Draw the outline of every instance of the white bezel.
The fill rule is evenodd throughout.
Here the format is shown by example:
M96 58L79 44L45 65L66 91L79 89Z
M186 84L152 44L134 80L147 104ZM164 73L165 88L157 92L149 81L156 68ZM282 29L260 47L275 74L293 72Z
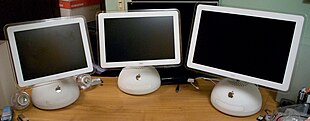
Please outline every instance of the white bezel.
M202 71L211 73L239 80L264 86L272 88L283 91L287 91L289 88L290 83L293 70L297 53L303 25L304 19L304 17L296 15L292 15L280 13L269 12L263 11L251 10L236 8L224 7L214 6L202 5L198 5L195 16L195 19L193 24L193 28L189 50L187 62L186 66L190 68L196 69ZM202 11L210 11L217 12L234 14L250 16L266 18L275 19L279 20L292 21L296 23L291 48L289 55L288 61L283 79L283 83L278 83L267 80L262 79L253 77L246 75L236 73L211 67L198 64L193 62L194 53L196 44L200 21Z
M14 25L7 27L7 32L10 48L13 61L13 63L18 84L18 85L22 87L29 86L40 83L48 81L55 80L72 76L80 74L85 73L91 72L93 70L92 59L88 37L84 18L80 17L72 17L70 18L46 19L47 20L40 21L33 23L27 23L16 25ZM45 76L33 79L28 80L24 80L23 75L21 68L18 51L17 49L16 42L14 34L14 32L36 29L48 27L58 26L70 24L75 24L73 23L78 23L80 27L85 55L86 57L87 67L81 68L82 69L73 70L61 73L59 73L52 75Z
M100 62L100 66L104 68L112 68L123 67L142 66L146 66L167 65L172 65L179 64L181 63L180 42L180 35L179 20L179 16L177 11L154 11L150 12L129 12L109 13L101 13L98 15L99 37ZM174 34L174 38L175 58L173 59L150 60L137 61L133 61L113 62L107 62L106 60L105 41L105 37L104 33L105 33L104 27L104 23L105 19L114 18L134 18L141 17L139 18L150 17L162 17L164 16L172 16L173 18Z

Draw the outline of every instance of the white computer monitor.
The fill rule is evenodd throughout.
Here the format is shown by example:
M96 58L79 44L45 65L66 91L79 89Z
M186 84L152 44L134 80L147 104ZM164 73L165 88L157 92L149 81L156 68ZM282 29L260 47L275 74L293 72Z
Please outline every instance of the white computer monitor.
M92 59L89 42L88 35L84 18L80 17L73 17L69 18L58 18L12 24L6 26L6 31L12 57L14 69L18 85L21 87L33 86L39 88L33 88L32 94L36 89L41 88L40 84L46 83L51 81L65 78L75 76L80 74L92 72L93 68L92 63ZM53 106L53 101L50 106L45 105L37 107L48 108L57 108L60 106ZM46 88L39 91L41 93L45 92L50 89ZM66 93L64 86L62 94ZM42 94L39 98L44 98L44 94ZM75 82L71 80L70 84ZM56 89L53 87L52 92ZM53 94L47 95L52 97ZM70 92L66 91L70 96Z
M177 10L162 10L154 11L133 12L103 13L98 14L99 39L100 61L100 66L104 68L121 68L126 67L121 72L118 83L121 90L131 94L146 94L154 91L159 87L160 83L159 76L153 77L143 76L143 72L140 67L162 66L171 65L177 65L181 63L180 35L179 18L179 14ZM134 76L120 76L127 70L132 70L138 66L140 68L135 72L131 71ZM138 81L137 78L142 79L146 79L146 81ZM156 70L152 69L155 73L159 74ZM159 80L153 82L148 80L155 80ZM125 81L120 81L124 78ZM150 71L150 68L146 69ZM126 85L125 87L120 85Z
M283 91L288 90L293 72L295 61L301 36L304 18L302 16L279 13L263 11L227 7L199 5L196 11L191 38L186 66L191 69L197 70L221 76L233 80L237 80L259 85ZM221 80L220 82L213 90L211 98L212 104L221 111L233 115L241 116L255 113L260 109L261 101L257 101L258 105L247 109L243 104L242 100L249 100L245 94L239 93L244 99L237 101L238 91L233 91L230 87L218 88L219 85L230 85ZM252 88L242 90L250 93L255 92ZM260 95L255 100L262 100ZM257 109L250 111L248 109L252 109L257 106ZM222 93L223 97L217 96ZM234 97L236 102L232 101ZM221 92L218 94L214 93ZM234 93L235 97L232 96ZM259 92L256 88L258 94Z

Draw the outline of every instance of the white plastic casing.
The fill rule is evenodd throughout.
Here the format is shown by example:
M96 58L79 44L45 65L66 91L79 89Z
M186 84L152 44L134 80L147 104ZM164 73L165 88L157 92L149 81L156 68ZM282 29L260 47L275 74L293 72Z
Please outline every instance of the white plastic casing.
M38 108L48 110L57 109L65 107L73 103L78 99L80 92L80 91L74 79L70 77L61 80L51 81L53 82L48 82L36 85L32 88L32 94L31 96L33 104Z
M14 76L14 72L9 52L9 48L8 41L0 41L0 109L6 105L9 105L10 103L11 98L17 91L16 85L16 80Z
M123 68L121 72L120 73L118 80L118 85L119 89L128 94L137 95L142 95L151 93L155 91L160 87L161 83L160 77L158 72L157 71L154 67L135 67L137 68L131 67L133 68Z
M224 80L221 80L213 89L211 95L211 102L214 107L220 111L227 114L235 116L247 116L252 115L260 111L262 104L262 99L260 91L259 92L258 87L253 84L242 82L236 82Z

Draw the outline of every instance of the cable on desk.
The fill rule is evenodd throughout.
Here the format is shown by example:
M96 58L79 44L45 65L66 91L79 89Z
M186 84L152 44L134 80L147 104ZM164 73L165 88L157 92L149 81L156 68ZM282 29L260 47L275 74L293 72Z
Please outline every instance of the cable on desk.
M195 89L199 90L200 89L198 84L195 79L189 78L188 78L187 82L189 82Z
M218 78L213 78L199 77L194 78L197 79L201 79L211 81L214 85L218 84L214 81L220 81L220 79Z
M180 90L180 85L178 83L175 91L176 91L177 94Z
M216 85L216 82L214 81L218 81L221 79L213 78L199 77L195 77L197 78L192 79L194 78L188 78L187 81L189 83L196 89L199 90L200 88L199 89L199 84L197 83L197 79L209 80L210 81L215 85Z

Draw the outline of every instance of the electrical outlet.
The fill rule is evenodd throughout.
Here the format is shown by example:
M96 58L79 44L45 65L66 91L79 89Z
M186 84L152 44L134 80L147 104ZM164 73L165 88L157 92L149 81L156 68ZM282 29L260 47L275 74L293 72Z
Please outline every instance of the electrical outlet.
M125 1L123 0L117 0L117 6L119 11L124 11L125 9Z

